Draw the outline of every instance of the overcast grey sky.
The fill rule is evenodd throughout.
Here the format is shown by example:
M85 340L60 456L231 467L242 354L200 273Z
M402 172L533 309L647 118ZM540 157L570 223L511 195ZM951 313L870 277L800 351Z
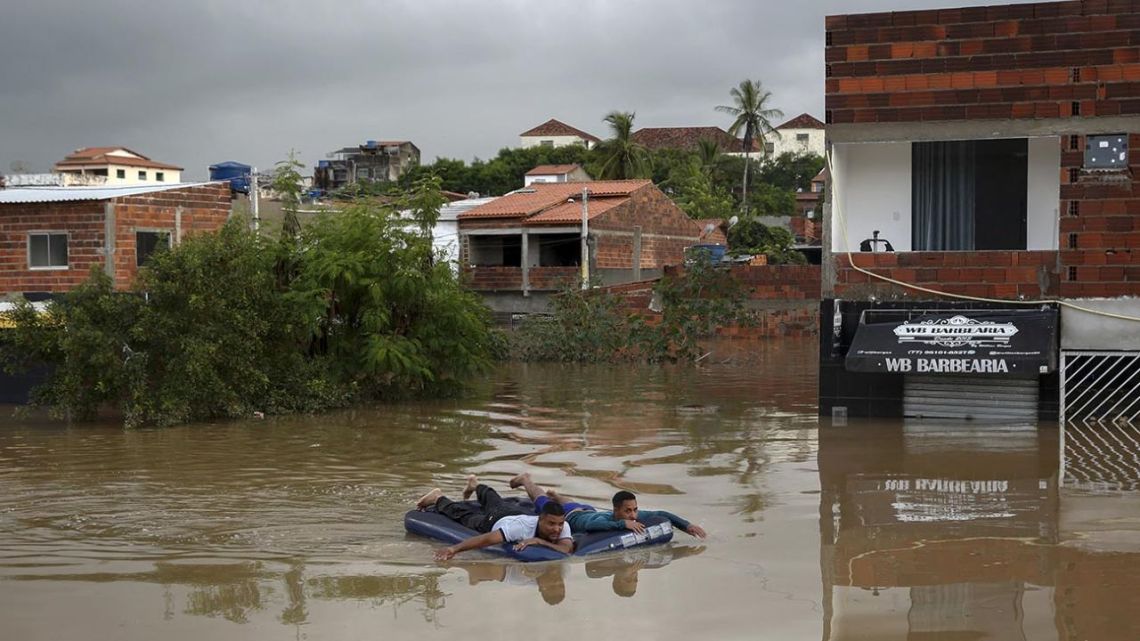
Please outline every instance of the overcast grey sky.
M552 117L605 138L604 115L613 109L636 111L636 126L727 125L727 118L712 107L729 102L728 90L744 78L760 79L788 118L805 111L823 118L823 17L828 14L987 4L960 0L806 0L774 2L751 0L340 0L335 2L276 0L154 2L133 0L41 0L9 3L0 14L0 174L16 160L42 172L75 148L123 144L155 159L185 166L187 178L205 178L208 164L232 159L267 168L294 148L310 167L328 151L369 139L410 139L421 148L425 163L439 156L465 159L493 156L500 147L517 145L519 133Z

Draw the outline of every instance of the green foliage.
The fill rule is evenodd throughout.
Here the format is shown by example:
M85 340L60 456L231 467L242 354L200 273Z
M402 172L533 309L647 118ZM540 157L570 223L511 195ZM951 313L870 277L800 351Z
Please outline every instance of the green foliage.
M643 178L651 175L651 159L646 148L632 140L634 113L614 111L609 113L604 119L611 129L611 137L597 146L601 163L597 177L605 179L622 179Z
M794 236L787 230L781 227L768 226L750 217L740 221L729 230L728 240L734 254L763 254L767 256L769 264L806 264L806 259L803 254L794 249Z
M756 175L757 181L782 189L794 192L799 190L810 191L812 179L823 169L825 161L821 156L812 153L794 154L786 152L775 158L766 160Z
M743 288L727 270L715 268L705 256L694 261L681 276L664 278L655 286L654 297L663 305L660 319L651 319L627 309L621 297L601 290L566 290L555 298L551 317L532 316L508 336L511 357L523 361L596 362L651 361L693 361L704 352L700 342L712 336L718 326L748 321L743 304L745 298Z
M580 164L585 166L594 162L593 155L582 146L571 145L560 147L532 147L524 149L502 148L494 159L486 160L476 159L469 165L458 159L439 158L433 163L414 167L401 177L400 184L404 189L409 189L417 182L428 176L438 177L443 190L461 193L477 192L483 195L501 195L524 186L524 175L536 166L546 164Z
M119 410L128 426L248 416L256 411L275 413L316 411L368 399L456 392L465 380L487 367L497 340L489 327L489 314L478 298L462 289L449 266L434 261L430 233L442 201L437 178L417 182L413 192L390 206L364 200L342 213L328 212L291 242L276 242L257 236L242 219L233 219L217 233L193 235L169 251L156 253L141 272L132 293L114 292L110 278L97 269L86 283L53 302L43 315L24 302L10 315L15 325L4 348L5 363L13 369L45 364L54 369L47 383L36 391L35 401L74 418L91 418L104 406ZM411 211L412 221L399 217L397 209ZM281 263L292 266L286 278L281 278Z
M674 166L667 180L660 187L671 197L678 206L694 219L713 218L721 218L726 219L732 216L735 208L732 196L722 188L718 188L713 182L711 175L702 164L698 155L689 156L688 161Z
M791 191L765 183L756 183L749 195L749 209L753 215L764 216L787 216L796 214L796 207L795 194Z

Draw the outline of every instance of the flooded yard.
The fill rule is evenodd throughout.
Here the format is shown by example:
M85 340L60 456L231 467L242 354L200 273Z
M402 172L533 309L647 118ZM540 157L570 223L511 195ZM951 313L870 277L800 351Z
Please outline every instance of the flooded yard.
M479 639L521 636L573 639L614 635L660 639L1129 639L1138 636L1134 613L1140 606L1140 523L1135 452L1140 433L1120 428L1072 430L1062 440L1056 425L999 426L853 421L843 426L822 425L816 416L816 351L812 341L758 343L753 358L699 368L512 365L499 369L467 399L376 407L320 416L129 431L113 425L64 425L42 420L7 419L0 427L0 616L11 639L338 639L361 638ZM470 551L443 565L431 559L437 543L404 534L402 516L418 496L435 485L457 494L471 471L507 495L506 480L523 471L566 495L603 506L618 488L636 492L642 508L671 510L708 530L705 542L679 533L670 545L551 564L520 565Z

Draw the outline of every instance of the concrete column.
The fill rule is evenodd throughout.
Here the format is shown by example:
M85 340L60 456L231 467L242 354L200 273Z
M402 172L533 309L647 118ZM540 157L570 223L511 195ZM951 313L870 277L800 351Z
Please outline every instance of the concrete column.
M634 231L632 249L632 278L635 282L641 280L641 268L640 264L641 258L641 244L642 226L634 226Z
M529 280L529 240L528 231L524 229L521 236L521 259L522 281L522 288L523 296L529 296L530 285Z
M104 257L105 261L104 266L105 273L114 281L115 275L115 256L116 240L115 236L117 227L115 209L113 201L109 201L105 203L104 212Z
M182 220L183 206L177 206L175 210L175 225L173 241L175 245L180 244L182 239Z

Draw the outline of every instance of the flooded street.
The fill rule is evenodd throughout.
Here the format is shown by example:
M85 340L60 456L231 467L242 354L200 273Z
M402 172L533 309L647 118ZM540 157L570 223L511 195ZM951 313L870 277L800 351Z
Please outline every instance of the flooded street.
M320 416L129 431L110 425L65 426L41 420L8 419L0 429L0 614L6 639L345 639L368 638L475 639L526 636L565 640L613 635L676 639L972 640L977 639L1136 639L1140 578L1140 498L1135 451L1140 432L1109 428L1065 434L1066 463L1056 425L998 427L891 422L822 426L815 415L817 353L811 340L762 343L752 364L716 364L700 369L625 366L511 365L496 371L470 399L380 407ZM518 565L469 551L446 565L432 561L432 541L405 535L401 517L418 496L436 485L456 495L470 471L507 495L506 480L523 471L563 494L603 506L619 487L637 492L641 508L667 509L702 525L711 535L703 543L679 532L671 545L554 564Z

